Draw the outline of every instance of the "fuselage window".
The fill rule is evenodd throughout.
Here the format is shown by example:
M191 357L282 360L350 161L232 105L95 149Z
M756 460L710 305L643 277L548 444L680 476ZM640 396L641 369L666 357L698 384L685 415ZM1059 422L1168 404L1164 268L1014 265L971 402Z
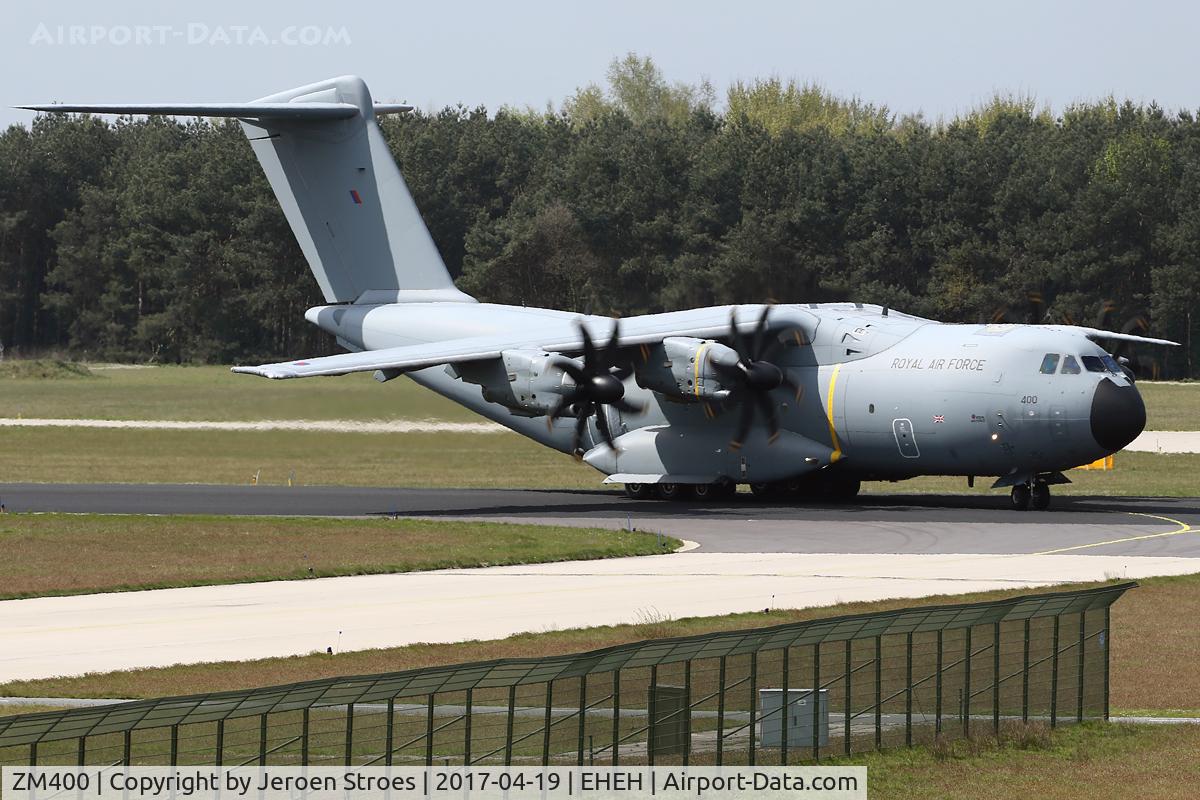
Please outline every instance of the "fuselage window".
M1081 369L1079 364L1075 357L1071 355L1067 355L1064 359L1061 374L1081 374Z
M1060 357L1058 354L1046 354L1043 359L1040 370L1041 374L1054 374L1058 365Z
M1080 356L1083 364L1087 371L1092 372L1105 372L1106 370L1105 366L1101 358L1093 355Z

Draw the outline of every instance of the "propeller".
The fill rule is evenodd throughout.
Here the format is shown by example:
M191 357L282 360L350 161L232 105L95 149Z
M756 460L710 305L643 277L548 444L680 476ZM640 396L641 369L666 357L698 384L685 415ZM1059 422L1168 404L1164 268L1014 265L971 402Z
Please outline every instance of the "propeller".
M575 385L563 394L558 404L548 417L548 425L552 425L556 419L568 415L575 417L572 451L578 453L581 448L582 436L589 416L596 415L596 425L606 445L615 450L613 437L602 406L610 405L626 413L642 413L646 409L625 399L624 381L633 373L633 367L619 359L620 337L620 323L615 321L607 343L601 348L597 348L586 326L580 321L579 328L583 343L582 366L573 360L564 359L557 364L573 379Z
M775 390L785 386L793 391L797 400L802 396L802 387L797 384L773 362L784 342L783 332L768 339L767 334L770 305L764 305L756 324L749 345L736 327L736 311L731 313L729 337L738 357L736 365L714 361L712 365L723 383L733 388L728 401L741 404L742 408L736 432L730 446L735 449L741 448L755 420L756 412L766 420L769 432L768 442L773 443L780 435L778 415L770 395ZM801 329L793 328L788 331L798 344L806 340Z

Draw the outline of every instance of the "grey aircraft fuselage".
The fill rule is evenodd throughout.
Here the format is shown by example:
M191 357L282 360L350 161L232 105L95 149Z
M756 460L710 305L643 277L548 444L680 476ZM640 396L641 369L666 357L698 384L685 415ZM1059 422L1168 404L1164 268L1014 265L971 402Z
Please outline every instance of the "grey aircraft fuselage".
M1012 476L1014 482L1088 463L1117 451L1140 432L1145 410L1135 387L1119 369L1090 370L1081 366L1086 355L1092 365L1109 354L1081 333L1051 326L944 324L865 304L826 303L774 306L773 323L794 322L808 330L808 342L784 348L775 362L803 389L799 400L786 388L772 394L783 431L822 446L820 453L768 441L761 430L737 450L728 447L737 413L707 414L703 404L683 401L638 386L636 374L625 381L627 397L646 406L645 414L628 414L603 406L618 445L615 451L601 446L594 419L588 423L589 463L606 474L636 472L622 463L622 444L642 430L669 434L681 453L678 474L769 482L809 472L805 462L862 479L898 480L924 474ZM553 310L478 303L424 303L420 304L312 308L306 316L353 350L372 350L477 335L501 334L518 329L548 340L568 335L582 321L601 339L614 320ZM523 417L483 398L480 386L457 379L452 371L440 366L409 373L414 381L496 422L562 452L571 452L573 419L565 418L548 425L544 417ZM665 330L727 320L733 310L745 317L756 315L762 306L723 306L628 318L621 323L638 331L661 323ZM1042 372L1047 355L1056 357L1053 370ZM1080 369L1063 372L1068 355Z

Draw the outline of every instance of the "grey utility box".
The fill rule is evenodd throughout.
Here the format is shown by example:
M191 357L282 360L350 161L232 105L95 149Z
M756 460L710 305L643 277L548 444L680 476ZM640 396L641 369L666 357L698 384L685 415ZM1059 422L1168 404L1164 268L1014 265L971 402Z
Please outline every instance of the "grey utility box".
M812 689L793 689L788 690L787 739L789 748L811 746L813 741L813 722ZM760 705L760 746L766 748L782 747L782 729L780 709L783 699L783 689L759 689ZM825 747L828 743L828 691L822 688L818 693L819 709L817 714L818 730L818 744Z

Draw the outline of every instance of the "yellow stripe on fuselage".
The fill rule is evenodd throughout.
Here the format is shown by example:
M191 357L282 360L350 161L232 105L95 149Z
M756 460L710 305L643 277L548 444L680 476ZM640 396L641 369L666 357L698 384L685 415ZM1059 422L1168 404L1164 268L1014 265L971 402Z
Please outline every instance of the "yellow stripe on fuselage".
M837 379L840 371L841 364L837 364L833 368L828 389L827 404L827 418L833 451L830 458L831 464L837 461L841 458L842 454L836 431L834 419L834 399Z
M700 397L700 372L705 350L708 346L708 342L704 342L698 349L695 357L694 368L693 391L696 398Z

